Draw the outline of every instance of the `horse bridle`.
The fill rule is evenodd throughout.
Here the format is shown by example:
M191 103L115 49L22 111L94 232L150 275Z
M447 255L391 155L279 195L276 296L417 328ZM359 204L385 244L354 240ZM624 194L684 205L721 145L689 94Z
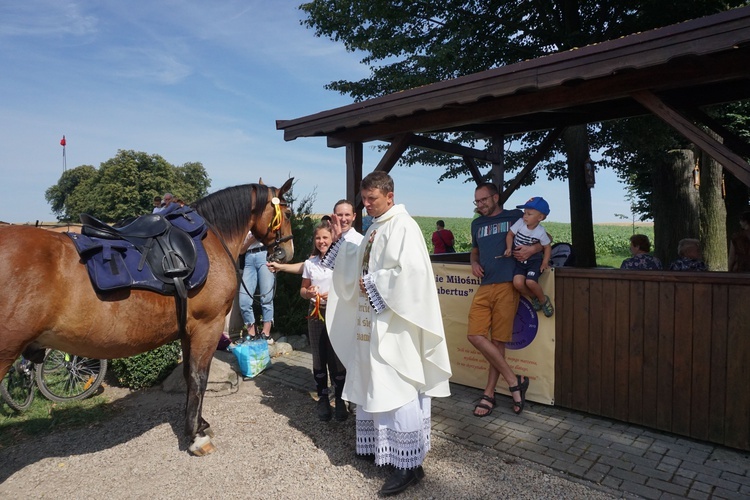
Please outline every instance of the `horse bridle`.
M286 256L284 249L280 248L280 244L293 239L293 233L285 237L281 236L281 228L283 217L281 211L281 207L287 207L288 203L274 195L271 201L274 206L275 213L273 218L269 225L264 238L267 236L269 231L274 231L276 234L275 241L266 248L272 248L272 255L266 258L270 262L279 262L284 260ZM206 221L208 228L218 239L227 254L233 262L239 284L243 287L248 295L252 297L254 295L246 289L247 287L242 279L242 271L239 267L238 261L234 259L226 243L220 233L214 228L212 224Z
M282 238L281 228L283 220L283 215L281 211L281 207L288 207L287 202L275 196L270 200L274 208L274 216L268 226L268 229L263 237L264 240L270 231L274 231L276 234L274 242L266 247L272 250L271 254L267 256L267 262L283 262L286 257L286 251L279 246L285 242L293 239L293 234ZM244 289L248 296L252 298L254 295L247 287L242 276L242 272L237 264L237 274L239 283ZM274 288L272 296L275 296L276 280L274 280Z
M269 231L274 231L276 235L273 243L266 247L272 250L266 259L270 262L283 262L286 258L286 251L279 246L285 242L293 239L293 234L283 237L282 236L281 228L283 220L282 207L287 207L288 205L286 201L275 196L271 200L275 212L273 218L269 224L266 234L266 237Z

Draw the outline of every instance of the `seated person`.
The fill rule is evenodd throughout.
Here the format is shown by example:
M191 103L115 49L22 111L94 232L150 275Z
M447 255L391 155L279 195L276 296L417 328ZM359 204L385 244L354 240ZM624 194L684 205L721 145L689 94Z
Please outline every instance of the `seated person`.
M679 258L670 264L669 270L674 271L707 271L707 265L702 259L699 239L685 238L678 243L678 252Z
M638 234L634 234L630 239L630 250L632 257L625 259L621 265L621 269L662 270L662 262L657 258L648 254L650 250L650 241L646 235Z

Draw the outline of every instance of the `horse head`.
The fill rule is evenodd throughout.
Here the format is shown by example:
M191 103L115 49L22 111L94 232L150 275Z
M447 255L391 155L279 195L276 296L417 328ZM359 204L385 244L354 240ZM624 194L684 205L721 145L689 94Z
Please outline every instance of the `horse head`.
M283 195L292 188L293 178L289 178L280 189L261 184L248 184L226 188L211 194L195 202L192 206L210 225L212 230L223 241L233 241L237 249L250 230L254 237L269 249L269 260L280 262L287 262L292 259L294 251L292 242L291 211Z
M280 188L265 187L261 179L259 183L259 189L265 188L269 190L267 204L260 217L256 218L254 226L251 230L258 241L262 242L269 249L268 260L275 262L289 262L293 257L294 253L291 223L291 210L283 196L292 186L293 178L289 178ZM263 197L256 194L256 203Z

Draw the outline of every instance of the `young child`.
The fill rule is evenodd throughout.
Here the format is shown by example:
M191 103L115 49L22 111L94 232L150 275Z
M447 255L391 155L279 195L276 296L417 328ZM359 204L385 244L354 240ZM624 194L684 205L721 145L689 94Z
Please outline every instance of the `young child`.
M536 311L541 310L546 317L551 317L554 311L551 301L544 293L542 287L537 283L542 272L549 268L549 261L551 253L551 240L544 227L539 223L546 218L550 211L548 203L542 197L533 197L524 204L516 207L524 210L524 216L514 223L507 234L505 257L511 257L513 248L522 245L530 245L539 242L543 247L543 251L533 255L526 261L516 261L513 283L516 289L523 295L531 298L532 305Z
M319 398L317 410L318 418L322 421L330 421L332 416L328 390L328 376L335 387L335 417L337 421L345 421L348 416L346 404L341 398L346 376L346 370L336 355L331 345L324 320L326 303L332 277L332 270L321 265L321 259L332 243L332 231L330 222L323 221L316 226L313 234L314 250L310 258L305 261L303 265L300 295L310 301L308 320L308 331L313 361L313 373Z

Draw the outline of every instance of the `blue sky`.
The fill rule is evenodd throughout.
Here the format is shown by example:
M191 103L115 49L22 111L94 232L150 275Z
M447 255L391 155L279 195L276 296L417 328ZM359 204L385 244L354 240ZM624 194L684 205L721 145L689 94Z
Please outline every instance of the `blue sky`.
M296 194L318 193L314 211L325 213L345 194L345 150L327 148L324 139L310 138L287 142L275 127L276 119L292 119L352 103L349 98L323 88L330 80L366 78L369 69L359 63L360 55L346 52L341 44L318 38L300 24L299 0L227 0L203 3L195 0L70 2L63 0L26 0L0 3L0 222L54 221L43 193L58 181L62 171L61 136L66 135L67 166L100 165L122 149L157 154L176 166L193 161L202 162L212 180L211 191L264 178L265 183L279 186L290 174L296 178ZM474 187L464 179L436 184L440 172L432 168L396 166L392 172L396 185L396 199L414 215L445 217L471 216ZM612 172L600 171L592 195L595 222L619 221L614 213L629 213L623 187ZM548 220L569 222L567 187L564 183L543 181L517 191L508 204L520 204L532 196L544 196L553 208ZM372 171L380 158L365 144L365 173Z

